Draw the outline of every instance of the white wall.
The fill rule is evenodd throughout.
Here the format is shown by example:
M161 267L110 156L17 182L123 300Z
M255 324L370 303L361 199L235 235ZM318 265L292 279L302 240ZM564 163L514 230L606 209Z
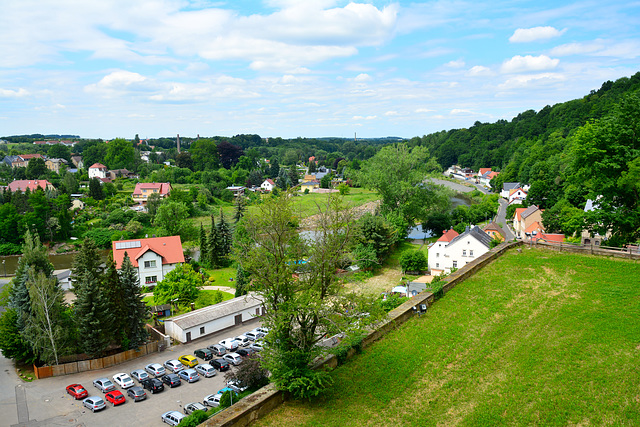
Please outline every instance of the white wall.
M106 172L97 168L90 168L88 172L88 176L90 180L91 179L95 177L100 178L106 178Z
M149 285L153 286L164 278L163 272L162 259L159 255L154 252L149 250L142 256L138 260L138 268L140 283L141 286ZM146 284L146 277L150 277L155 275L157 279L156 283ZM155 267L145 267L145 261L149 262L151 261L155 261Z
M470 235L457 240L452 244L450 243L445 246L445 242L436 242L429 250L429 254L428 261L430 269L442 270L446 273L450 273L452 268L454 268L454 262L456 262L456 268L460 268L473 261L480 256L489 251L489 248Z

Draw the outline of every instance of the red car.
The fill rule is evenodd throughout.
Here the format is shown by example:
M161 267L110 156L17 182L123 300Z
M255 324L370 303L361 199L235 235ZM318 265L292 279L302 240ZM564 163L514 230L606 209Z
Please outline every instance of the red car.
M78 384L73 384L66 387L66 389L67 393L74 397L76 400L85 398L88 396L88 392L82 385Z
M105 395L105 397L107 401L112 403L113 406L116 406L122 404L126 402L126 398L125 397L120 391L116 390L109 392Z

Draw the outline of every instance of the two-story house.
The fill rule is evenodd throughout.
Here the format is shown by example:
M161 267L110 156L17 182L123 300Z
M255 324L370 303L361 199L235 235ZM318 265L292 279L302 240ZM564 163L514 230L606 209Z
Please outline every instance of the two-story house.
M522 188L516 188L518 189L514 189L510 190L508 198L508 202L510 205L513 204L522 204L524 200L525 200L527 196L527 192Z
M15 180L6 187L12 192L20 191L25 193L28 188L32 192L36 191L39 188L43 190L54 190L55 188L49 181L45 180Z
M533 205L526 208L517 208L514 216L513 227L515 234L517 238L525 238L528 228L530 234L535 230L532 227L535 223L542 224L542 211L537 206Z
M138 268L138 273L140 285L153 286L164 279L164 277L180 263L185 262L180 236L171 236L169 237L163 237L118 241L112 242L113 258L117 268L121 270L125 252L127 253L134 267Z
M102 179L107 178L107 175L108 169L106 166L99 163L94 163L93 165L88 168L88 176L90 180L94 178Z
M429 255L428 259L431 275L437 275L443 273L449 273L454 269L462 268L464 266L490 250L490 243L493 238L476 226L466 228L465 232L454 237L448 242L441 242L436 241L429 249ZM434 253L432 259L432 251Z
M276 186L275 182L271 179L266 179L261 185L260 187L262 191L266 191L271 192Z
M134 191L132 195L133 200L138 203L145 203L150 195L154 194L158 194L162 198L167 197L170 193L172 188L170 183L137 183L135 187Z
M428 265L432 275L438 275L444 272L444 249L449 242L459 235L452 227L450 230L444 230L442 236L435 242L428 247Z

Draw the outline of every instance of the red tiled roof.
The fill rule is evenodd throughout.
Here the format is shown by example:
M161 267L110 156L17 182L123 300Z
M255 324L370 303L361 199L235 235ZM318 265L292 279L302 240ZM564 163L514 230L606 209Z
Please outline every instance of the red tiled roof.
M564 241L565 234L546 234L542 233L538 235L537 239L543 239L547 241L556 242L560 243Z
M526 228L525 233L531 233L534 231L544 231L544 229L542 225L539 222L535 221L530 226Z
M443 230L443 234L437 241L445 242L449 242L459 235L455 230L451 229L450 230L444 231Z
M494 177L499 175L499 172L493 171L491 171L487 177L487 178L492 179Z
M162 264L184 263L185 261L180 236L170 236L168 237L162 237L143 239L137 239L118 241L112 242L113 257L117 268L121 268L122 263L124 259L124 253L127 253L134 267L138 267L138 259L145 253L150 250L162 257ZM140 246L134 248L116 249L116 244L124 242L139 242Z
M171 190L171 186L170 183L137 183L134 190L133 195L142 195L142 189L153 190L158 190L158 195L165 196L169 194Z
M486 173L491 171L491 168L480 168L478 174L479 175L481 176L485 174Z
M8 184L8 188L13 192L19 190L25 192L27 188L32 192L39 188L46 190L48 186L53 185L49 181L45 180L16 180Z
M37 154L21 154L18 156L25 160L29 160L35 158L42 158L44 157L40 154L36 153Z
M107 167L106 166L99 163L94 163L93 165L88 168L91 169L105 169L106 171Z
M520 221L521 221L521 216L522 212L523 212L528 208L516 208L515 215L517 220Z

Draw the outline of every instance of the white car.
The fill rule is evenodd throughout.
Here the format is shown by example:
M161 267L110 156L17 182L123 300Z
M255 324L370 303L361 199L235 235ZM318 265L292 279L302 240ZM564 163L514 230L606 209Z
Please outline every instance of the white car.
M185 406L185 413L188 415L198 410L206 411L207 409L205 406L197 402L193 402L186 405Z
M257 341L252 344L248 347L256 351L262 351L264 347L262 342L261 341Z
M223 346L228 350L232 351L237 349L239 345L239 344L235 339L231 338L227 338L227 339L220 341L219 344Z
M244 385L243 385L241 381L237 379L232 379L226 382L227 386L228 387L234 390L238 393L242 392L248 389L248 387Z
M223 356L223 359L236 366L241 364L242 362L242 357L238 354L234 352L230 353L228 353Z
M206 378L212 377L215 376L217 372L215 368L209 364L199 364L194 368L198 373L199 374Z
M203 404L206 406L214 407L218 407L220 404L220 400L222 396L222 395L218 393L216 394L212 394L205 396L203 400Z
M239 344L239 346L246 347L251 344L251 340L246 336L245 335L241 335L234 338Z
M166 369L161 365L157 363L151 363L153 364L146 365L145 370L151 375L156 376L154 377L159 377L163 376L166 372Z
M113 376L113 378L114 382L120 386L121 388L126 389L131 387L135 385L132 379L128 374L124 373L119 373Z
M167 360L164 364L165 367L172 373L176 373L180 371L184 368L184 366L179 360L175 359L170 359L172 360Z

